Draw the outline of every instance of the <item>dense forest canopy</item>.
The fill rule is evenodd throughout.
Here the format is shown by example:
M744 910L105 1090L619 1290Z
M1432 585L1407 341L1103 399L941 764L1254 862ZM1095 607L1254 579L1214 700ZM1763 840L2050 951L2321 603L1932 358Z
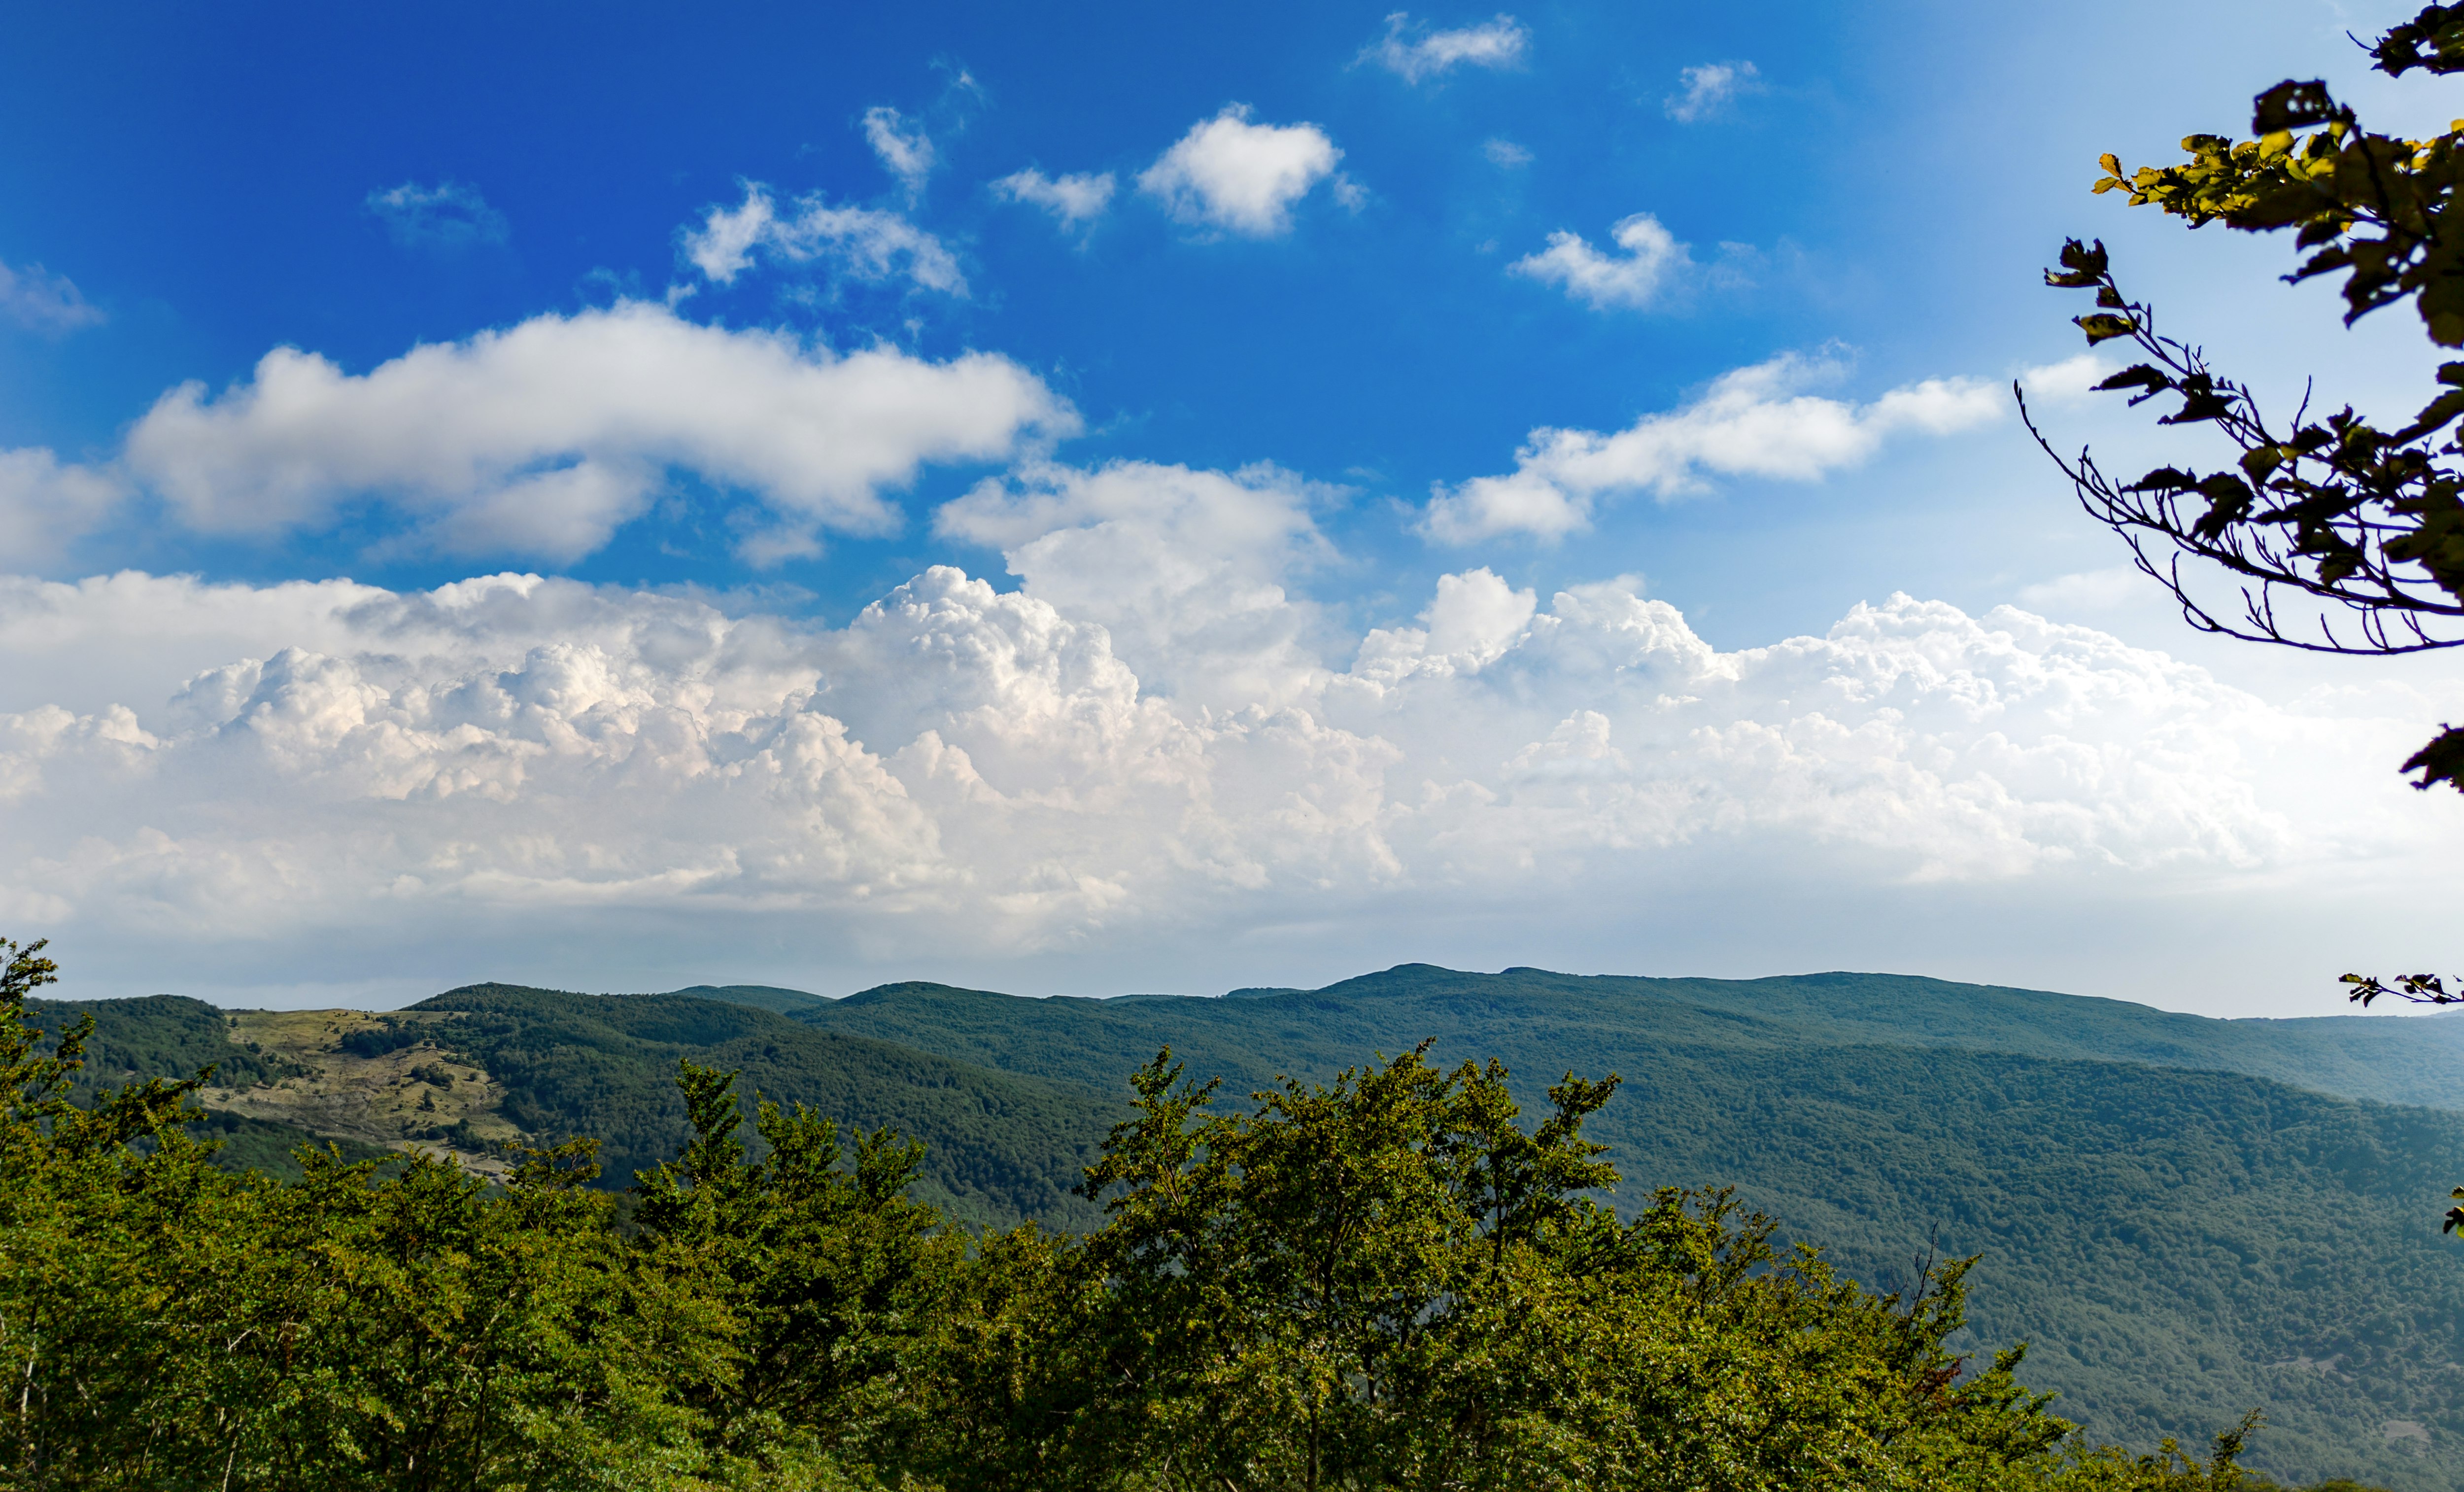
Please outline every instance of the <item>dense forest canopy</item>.
M54 973L37 947L11 953L0 995L0 1349L17 1393L7 1460L14 1486L1329 1487L2078 1488L2255 1486L2236 1466L2247 1422L2197 1458L2094 1446L2023 1387L2025 1349L1957 1352L1972 1261L1931 1261L1899 1292L1864 1288L1719 1191L1659 1190L1621 1216L1603 1199L1620 1179L1589 1131L1620 1085L1567 1075L1529 1124L1500 1063L1437 1064L1422 1045L1317 1082L1285 1081L1234 1105L1165 1052L1134 1071L1130 1100L1078 1185L1102 1220L1087 1234L955 1227L911 1195L923 1152L890 1129L847 1130L810 1107L758 1103L748 1135L736 1074L684 1061L674 1073L685 1143L637 1176L624 1227L588 1139L520 1151L503 1186L421 1154L385 1169L305 1150L297 1181L220 1168L191 1129L200 1081L150 1080L77 1098L86 1030L38 1034L26 1000Z

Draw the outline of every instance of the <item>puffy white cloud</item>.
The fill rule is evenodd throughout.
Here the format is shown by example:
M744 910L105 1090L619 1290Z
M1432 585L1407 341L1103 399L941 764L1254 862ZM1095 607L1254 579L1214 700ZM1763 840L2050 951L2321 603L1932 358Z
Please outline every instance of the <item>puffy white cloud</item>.
M1413 24L1407 11L1388 14L1386 34L1363 50L1357 61L1381 66L1415 84L1465 65L1498 69L1520 66L1527 56L1530 34L1511 15L1501 13L1489 21L1466 28L1430 32Z
M2362 780L2418 728L2415 700L2318 712L2268 705L2163 655L2004 607L1980 616L1903 597L1855 608L1825 634L1724 652L1625 579L1537 596L1482 568L1441 579L1416 625L1371 630L1348 663L1318 662L1298 689L1279 662L1205 700L1156 693L1121 650L1177 636L1238 653L1204 585L1119 603L1120 630L1037 593L1074 563L1142 553L1118 526L1145 500L1178 507L1155 522L1304 561L1310 543L1284 478L1120 468L978 495L948 520L1014 548L1029 588L1007 595L948 567L927 571L836 629L667 596L507 575L408 595L338 582L253 589L147 576L0 585L0 655L97 683L74 706L44 701L17 667L0 683L0 908L20 929L274 976L413 948L484 960L545 949L572 982L623 981L646 936L709 962L748 945L795 947L806 967L1032 954L1153 940L1185 951L1308 921L1419 928L1511 907L1538 956L1579 919L1669 927L1704 884L1750 886L1749 903L1719 913L1741 936L1825 888L1920 905L1924 888L2019 886L2050 931L2100 895L2133 901L2344 871L2355 855L2422 839L2413 805L2318 786ZM195 671L142 644L207 632L228 655ZM1287 658L1291 632L1266 629L1259 650Z
M380 501L412 518L420 541L451 553L533 555L566 560L590 552L648 505L673 469L751 494L781 526L757 541L793 549L817 530L882 534L900 522L882 492L908 482L925 463L1005 459L1077 426L1074 411L1033 374L1001 357L974 353L937 363L883 346L839 355L776 332L724 330L683 320L659 304L630 302L567 317L549 315L454 343L421 346L363 375L348 375L321 356L283 347L265 356L252 380L214 397L194 382L166 393L129 433L124 462L187 523L203 532L258 534L324 524L347 503Z
M912 204L919 196L938 159L934 143L918 122L907 120L896 108L878 106L869 109L861 119L866 140L885 168L902 184Z
M1998 386L1966 379L1930 379L1895 388L1863 405L1801 392L1806 384L1840 373L1836 363L1788 354L1720 377L1693 403L1672 411L1648 414L1617 433L1544 428L1531 431L1510 474L1476 478L1434 494L1422 519L1423 532L1442 542L1459 543L1513 532L1553 540L1587 528L1601 497L1645 491L1665 498L1702 490L1712 474L1810 480L1866 460L1891 436L1902 433L1947 434L1993 422L2005 413L2004 393Z
M1048 212L1064 229L1074 230L1099 219L1108 208L1117 185L1112 173L1067 173L1050 178L1032 166L990 183L994 190L1010 201L1032 206Z
M1140 188L1162 203L1177 220L1258 237L1277 236L1289 229L1291 208L1318 183L1332 174L1342 153L1315 124L1268 125L1250 122L1248 105L1237 104L1196 125L1137 178Z
M124 494L122 480L114 472L60 462L48 448L0 450L0 555L16 563L49 560L58 555L69 541L97 526Z
M384 223L389 236L400 247L450 252L475 246L497 245L506 242L511 229L503 214L489 205L474 186L449 180L429 187L411 182L367 194L365 209Z
M1511 263L1507 272L1562 287L1571 297L1584 301L1596 310L1637 309L1649 305L1669 279L1689 265L1688 251L1650 213L1636 213L1612 225L1612 238L1626 252L1621 256L1603 253L1579 235L1562 230L1549 234L1548 248Z
M935 529L946 536L1000 549L1029 595L1106 628L1114 651L1134 669L1147 688L1219 708L1287 703L1323 675L1313 647L1317 609L1287 591L1290 575L1333 558L1311 515L1343 494L1266 465L1228 473L1141 462L1120 462L1093 472L1044 465L985 483L938 510Z
M1669 96L1662 104L1668 117L1681 122L1695 122L1715 114L1741 95L1760 91L1758 71L1751 61L1710 63L1680 70L1681 93Z
M797 200L790 214L781 215L763 185L747 183L744 201L734 208L711 208L701 227L683 234L682 253L709 281L729 285L760 255L790 264L819 264L833 273L860 281L879 282L901 276L916 288L965 297L969 287L954 254L935 237L895 213L855 207L830 207L819 193Z
M104 312L87 301L75 284L65 276L48 273L40 263L14 268L0 261L0 314L36 332L56 336L105 321Z

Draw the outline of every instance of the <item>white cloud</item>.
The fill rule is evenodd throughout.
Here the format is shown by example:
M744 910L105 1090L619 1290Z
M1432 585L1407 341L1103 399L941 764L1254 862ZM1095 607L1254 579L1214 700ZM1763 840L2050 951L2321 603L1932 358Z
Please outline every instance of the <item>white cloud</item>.
M59 461L48 448L0 450L0 555L20 565L58 556L69 541L98 526L124 494L122 480L114 472Z
M1264 464L1228 473L1140 462L1121 462L1090 472L1045 464L984 483L936 513L936 533L1001 550L1029 595L1106 628L1113 647L1149 688L1228 709L1262 702L1285 704L1322 673L1309 646L1317 610L1286 588L1291 573L1333 557L1311 515L1344 494Z
M1483 149L1485 157L1493 165L1505 169L1517 169L1529 165L1534 158L1529 150L1508 140L1502 138L1493 138L1485 143Z
M1414 26L1407 11L1388 14L1386 35L1363 50L1356 61L1378 64L1414 84L1464 65L1500 69L1520 66L1527 56L1530 34L1512 16L1502 13L1488 21L1470 27L1431 33Z
M1605 255L1577 234L1562 230L1550 233L1547 249L1513 262L1507 272L1563 288L1568 295L1598 310L1641 308L1650 304L1665 284L1690 263L1687 250L1650 213L1636 213L1614 224L1611 237L1625 252L1622 256Z
M2120 369L2117 364L2096 351L2083 351L2057 362L2024 369L2016 379L2030 398L2043 404L2065 406L2081 404L2091 400L2097 384Z
M1723 652L1626 580L1536 595L1481 568L1441 578L1416 624L1377 629L1291 688L1292 625L1258 627L1257 694L1158 695L1123 654L1133 636L1203 637L1228 660L1241 651L1205 584L1118 601L1119 632L1043 595L1141 549L1141 501L1177 505L1153 522L1202 567L1212 542L1308 560L1307 526L1281 478L1121 467L984 495L949 521L1015 544L1027 590L1005 595L951 568L931 569L836 630L667 596L508 575L403 595L342 582L254 588L127 574L71 585L0 582L0 901L27 931L204 978L353 977L403 954L463 978L522 966L593 988L657 955L729 969L747 948L789 948L803 970L1153 945L1187 958L1302 925L1400 929L1397 955L1435 951L1454 927L1507 913L1535 952L1614 907L1619 927L1673 928L1709 916L1745 937L1801 897L1883 897L1905 912L1939 887L2011 887L2053 937L2090 905L2247 906L2247 889L2434 839L2400 785L2378 797L2318 784L2375 781L2421 727L2403 700L2325 714L2268 705L2166 656L2004 607L1980 616L1903 597L1855 608L1824 634ZM43 679L73 680L85 695L66 706L38 698ZM1699 899L1710 884L1746 894L1726 911Z
M818 193L797 200L790 214L781 216L764 186L747 183L744 201L734 209L711 208L700 228L683 234L682 253L709 281L728 285L761 254L791 264L820 263L838 274L871 283L901 276L917 288L965 297L968 285L954 254L935 237L895 213L852 207L831 208Z
M1893 389L1863 406L1800 392L1808 384L1839 374L1837 365L1790 354L1722 376L1698 399L1678 410L1650 414L1616 433L1545 428L1531 431L1510 474L1476 478L1432 495L1422 530L1440 541L1460 544L1512 532L1553 540L1588 527L1596 502L1606 495L1649 492L1664 498L1702 490L1712 475L1810 480L1867 460L1890 435L1905 432L1946 434L1990 423L2005 413L2004 393L1998 386L1965 379L1932 379Z
M129 433L124 461L187 524L208 533L262 534L324 525L347 503L379 501L412 520L420 541L451 553L535 555L565 561L590 552L647 506L673 469L752 495L781 527L756 541L791 553L817 529L883 534L901 522L883 491L906 484L925 463L1004 460L1077 427L1075 412L1034 375L1001 356L974 353L937 363L883 346L838 356L779 333L703 327L651 303L630 302L569 317L544 316L456 343L423 346L362 375L349 375L322 357L285 347L267 354L251 381L213 397L194 382L166 393Z
M1681 122L1695 122L1718 113L1741 95L1761 91L1756 68L1750 60L1704 64L1680 70L1681 92L1665 99L1663 105L1668 117Z
M76 285L65 276L51 274L39 263L13 268L0 261L0 314L33 330L48 335L59 335L104 322L106 314L85 299Z
M1032 166L990 183L994 190L1010 201L1032 206L1048 212L1064 229L1074 230L1092 223L1107 211L1116 187L1113 173L1067 173L1050 178Z
M449 180L429 187L407 182L390 188L368 192L364 208L382 222L397 246L443 252L505 243L510 226L502 213L489 205L474 186Z
M911 204L920 197L927 180L938 162L935 144L918 122L907 120L897 109L878 105L868 110L861 120L866 139L884 167L903 185Z
M1196 125L1137 178L1140 188L1160 201L1176 219L1258 237L1271 237L1288 230L1290 208L1319 182L1332 174L1342 153L1322 130L1310 123L1281 126L1249 123L1249 106L1237 104Z

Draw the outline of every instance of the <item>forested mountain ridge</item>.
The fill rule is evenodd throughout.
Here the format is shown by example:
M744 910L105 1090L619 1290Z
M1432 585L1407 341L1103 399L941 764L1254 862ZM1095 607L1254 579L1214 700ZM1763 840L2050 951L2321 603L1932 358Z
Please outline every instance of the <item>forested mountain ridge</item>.
M2348 1098L2464 1110L2464 1016L2407 1020L2359 1016L2230 1020L2168 1012L2125 1001L1894 975L1834 973L1742 980L1566 975L1527 967L1487 975L1410 963L1313 990L1250 989L1223 1001L1153 997L1032 1000L921 981L891 983L798 1009L798 1020L916 1043L987 1064L1090 1079L1118 1055L1095 1031L1159 1029L1158 1004L1175 1011L1167 1024L1194 1033L1226 1032L1222 1061L1260 1078L1274 1075L1247 1043L1258 1030L1278 1029L1287 1041L1311 1041L1314 1028L1276 1018L1297 1010L1343 1015L1349 1029L1409 1029L1412 1020L1490 1019L1615 1030L1663 1042L1736 1044L1881 1044L1954 1048L2243 1073Z
M1608 979L1514 970L1488 976L1409 966L1312 991L1251 991L1242 998L1031 999L913 982L831 1001L755 986L756 1000L673 996L595 997L495 985L467 986L393 1015L319 1014L378 1058L266 1049L268 1061L393 1063L412 1074L450 1057L486 1073L451 1090L495 1096L489 1115L538 1142L594 1132L607 1143L614 1183L682 1138L675 1057L744 1069L743 1086L864 1125L894 1124L932 1145L923 1195L978 1222L1034 1216L1059 1227L1087 1227L1093 1210L1066 1192L1125 1096L1122 1076L1165 1044L1238 1093L1288 1074L1314 1080L1432 1037L1437 1060L1502 1057L1528 1106L1561 1072L1621 1073L1626 1086L1590 1126L1626 1177L1620 1205L1633 1206L1656 1185L1728 1184L1857 1278L1902 1286L1935 1230L1944 1254L1982 1253L1970 1311L1975 1343L2034 1342L2027 1381L2064 1393L2063 1411L2101 1436L2145 1445L2166 1433L2195 1441L2256 1405L2272 1417L2250 1460L2290 1481L2344 1473L2406 1490L2458 1484L2461 1260L2436 1234L2439 1196L2464 1171L2464 1115L2340 1098L2225 1067L2257 1065L2348 1086L2399 1086L2407 1055L2434 1070L2453 1028L2431 1020L2210 1021L2105 1001L1867 975L1748 981ZM302 1019L241 1013L224 1042ZM77 1007L160 1013L150 1001Z
M878 986L798 1017L1010 1070L1085 1083L1164 1045L1235 1087L1264 1086L1283 1072L1320 1082L1368 1055L1435 1039L1440 1059L1501 1057L1528 1106L1562 1071L1621 1073L1626 1086L1592 1125L1634 1191L1655 1185L1730 1185L1860 1279L1904 1283L1938 1225L1942 1250L1984 1254L1971 1311L1978 1341L2032 1340L2031 1375L2097 1433L2143 1443L2265 1405L2274 1422L2254 1461L2298 1477L2363 1467L2388 1486L2446 1488L2464 1481L2464 1258L2438 1235L2439 1197L2464 1174L2464 1116L2309 1090L2420 1091L2408 1063L2436 1074L2454 1053L2457 1027L2436 1020L2210 1020L2110 1001L1884 976L1836 975L1748 981L1595 978L1519 969L1487 976L1409 965L1310 991L1252 991L1241 998L1027 999L917 982Z

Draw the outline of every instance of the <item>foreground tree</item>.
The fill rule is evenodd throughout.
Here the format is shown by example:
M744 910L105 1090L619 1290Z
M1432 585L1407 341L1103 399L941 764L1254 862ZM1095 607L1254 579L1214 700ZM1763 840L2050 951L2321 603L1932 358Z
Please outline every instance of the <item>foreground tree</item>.
M55 975L39 947L0 946L0 1487L38 1489L555 1489L1254 1492L1275 1489L1921 1489L2215 1492L2241 1485L2236 1430L2205 1460L2086 1446L2013 1379L2018 1349L1980 1366L1945 1349L1961 1320L1966 1262L1932 1270L1909 1297L1866 1292L1718 1194L1661 1193L1624 1220L1601 1197L1617 1179L1582 1129L1617 1085L1566 1078L1540 1125L1526 1130L1497 1064L1438 1071L1419 1050L1318 1086L1291 1083L1226 1114L1165 1055L1135 1076L1136 1105L1086 1179L1111 1218L1083 1240L1023 1228L968 1240L908 1196L917 1151L887 1130L854 1137L811 1112L757 1103L750 1145L729 1073L681 1068L692 1133L678 1158L640 1175L634 1230L621 1232L586 1140L526 1154L507 1186L412 1156L380 1170L303 1149L301 1182L222 1172L190 1134L192 1084L153 1082L72 1103L83 1031L47 1042L25 1021L27 997Z
M2088 510L2125 538L2140 569L2167 586L2195 628L2310 650L2368 654L2407 653L2464 645L2464 463L2455 429L2464 413L2464 361L2442 364L2432 395L2409 422L2386 429L2345 407L2316 416L2308 398L2288 416L2271 417L2250 387L2216 369L2197 346L2159 333L2153 308L2124 293L2102 244L2071 240L2047 283L2095 293L2098 310L2076 318L2091 346L2125 341L2144 359L2098 386L2132 394L2131 404L2176 399L2160 425L2208 425L2242 452L2233 466L2208 472L2167 465L2125 483L2109 478L2087 452L2066 460L2036 436L2070 476ZM2188 162L2131 170L2108 153L2094 192L2124 191L2131 206L2152 205L2196 229L2215 222L2248 232L2293 229L2303 257L2287 282L2343 274L2347 326L2372 312L2409 301L2435 345L2464 347L2464 221L2455 193L2464 170L2464 129L2415 142L2370 131L2319 81L2282 81L2255 97L2251 140L2198 133L2183 140ZM2432 6L2380 39L2370 55L2386 74L2464 72L2464 6ZM2464 731L2449 726L2403 765L2424 788L2441 781L2464 790ZM2219 570L2239 592L2235 606L2220 607L2205 598L2201 571Z
M2090 345L2127 342L2143 359L2097 385L2142 402L2176 399L2160 425L2207 425L2242 452L2233 466L2207 472L2167 464L2123 484L2105 473L2087 451L2066 460L2030 421L2031 433L2066 472L2087 511L2123 537L2138 568L2167 586L2191 625L2203 631L2317 651L2387 656L2464 646L2464 360L2442 363L2432 394L2409 422L2386 429L2346 406L2315 417L2309 394L2287 418L2271 418L2250 387L2217 370L2198 346L2160 333L2152 307L2124 294L2102 242L2067 241L2046 282L2053 287L2094 292L2098 310L2075 318ZM2255 98L2251 140L2203 133L2184 138L2185 163L2129 169L2108 153L2094 192L2124 191L2131 206L2152 205L2196 229L2214 222L2254 233L2292 229L2304 258L2284 278L2291 283L2342 273L2346 322L2409 301L2434 345L2464 348L2464 120L2425 141L2373 133L2319 80L2283 80ZM2369 48L2375 69L2387 75L2464 73L2464 4L2428 7ZM2423 790L2441 782L2464 791L2464 729L2450 724L2402 764ZM2344 975L2351 999L2366 1007L2381 996L2437 1005L2464 1001L2437 976ZM2238 594L2235 605L2220 608L2205 597L2204 573L2221 572ZM2464 1228L2464 1206L2448 1213L2447 1230Z

